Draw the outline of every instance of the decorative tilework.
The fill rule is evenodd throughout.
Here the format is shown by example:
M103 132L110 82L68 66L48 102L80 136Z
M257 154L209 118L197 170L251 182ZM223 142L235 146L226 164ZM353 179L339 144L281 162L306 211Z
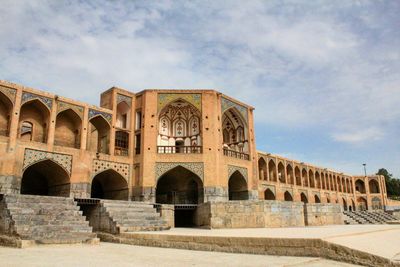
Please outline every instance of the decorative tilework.
M22 97L22 101L21 105L31 100L36 99L40 100L42 102L51 110L53 102L53 99L46 97L30 93L26 92L23 92Z
M24 157L23 170L27 169L30 166L38 162L49 159L60 165L69 175L71 174L72 162L72 155L62 154L43 151L31 149L26 148L25 151Z
M117 105L122 102L124 101L130 106L131 106L132 98L124 95L118 94L117 95Z
M57 114L63 111L70 109L74 111L83 119L84 109L83 107L60 101L58 104Z
M248 112L247 108L236 103L226 98L222 97L221 100L221 108L222 114L229 109L233 107L236 108L243 117L247 124L248 122Z
M176 167L179 166L183 167L189 170L195 174L203 181L204 177L204 164L201 162L183 162L165 163L161 163L157 162L155 166L156 180L158 180L162 175Z
M128 181L130 173L130 165L128 164L115 162L109 161L100 160L94 159L92 169L93 177L99 173L104 171L107 170L111 169L115 171L125 178Z
M247 168L237 166L229 165L228 166L228 180L234 172L238 171L242 174L246 181L247 183L248 179L248 172Z
M0 86L0 92L1 92L7 96L14 105L15 103L16 94L17 90L16 89L8 88L9 87Z
M188 102L198 109L200 111L202 110L201 103L201 94L180 93L159 93L158 96L158 112L159 112L168 104L178 99L182 99Z
M111 114L104 112L92 109L89 109L89 120L94 117L99 115L103 117L111 124L112 120L112 114Z

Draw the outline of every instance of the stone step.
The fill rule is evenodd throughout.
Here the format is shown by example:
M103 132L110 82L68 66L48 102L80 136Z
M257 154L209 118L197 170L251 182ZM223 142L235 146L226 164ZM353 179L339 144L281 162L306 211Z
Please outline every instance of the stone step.
M138 209L149 210L154 209L152 205L144 204L126 203L127 204L119 203L114 203L116 204L110 203L104 203L102 204L104 207L118 209L118 208L123 209L131 208Z
M62 210L53 209L55 210L49 209L45 209L37 208L33 209L29 208L10 208L8 209L11 215L12 214L20 214L43 215L56 215L56 214L68 216L82 216L82 211L78 210L70 210L66 209Z
M171 228L165 225L163 226L147 226L143 227L139 226L125 227L120 227L120 232L130 232L147 231L159 231L168 230Z
M70 218L66 218L53 220L49 220L44 218L40 219L41 218L32 218L28 220L24 219L17 219L13 218L13 221L16 223L14 224L19 226L26 225L32 225L30 226L39 225L83 225L88 226L88 222L79 218L80 219L74 217Z
M79 207L77 206L73 203L63 203L65 204L59 203L38 203L18 202L15 202L11 203L7 203L7 207L12 208L29 208L36 209L40 208L43 209L62 210L66 209L73 210L79 210Z
M74 200L72 198L60 197L46 196L26 195L5 195L6 202L9 203L17 202L22 203L56 203L63 204L61 203L68 204L74 204Z

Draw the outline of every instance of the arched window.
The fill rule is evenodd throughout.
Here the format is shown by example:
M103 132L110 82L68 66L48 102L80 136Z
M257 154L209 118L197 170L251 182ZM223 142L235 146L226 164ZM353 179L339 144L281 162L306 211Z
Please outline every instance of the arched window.
M222 120L223 143L224 151L225 155L239 157L243 156L235 153L228 153L224 150L228 150L237 151L243 153L248 153L247 127L246 123L239 111L235 108L230 108L223 113Z

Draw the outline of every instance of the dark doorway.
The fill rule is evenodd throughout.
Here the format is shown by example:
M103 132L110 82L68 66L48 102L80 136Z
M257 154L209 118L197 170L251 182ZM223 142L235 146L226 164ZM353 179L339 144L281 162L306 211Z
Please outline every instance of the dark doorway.
M115 171L111 169L109 169L98 174L93 178L91 188L91 198L109 199L116 200L128 200L129 195L128 194L128 186L127 182L124 177Z
M249 196L248 195L247 184L246 180L243 176L239 171L236 171L230 176L228 184L229 190L229 200L247 200Z

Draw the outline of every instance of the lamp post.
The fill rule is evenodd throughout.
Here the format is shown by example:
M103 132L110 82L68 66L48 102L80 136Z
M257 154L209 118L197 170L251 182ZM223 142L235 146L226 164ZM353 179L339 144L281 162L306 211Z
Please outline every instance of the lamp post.
M362 164L364 168L364 172L366 178L367 175L366 168L366 164L364 163Z

